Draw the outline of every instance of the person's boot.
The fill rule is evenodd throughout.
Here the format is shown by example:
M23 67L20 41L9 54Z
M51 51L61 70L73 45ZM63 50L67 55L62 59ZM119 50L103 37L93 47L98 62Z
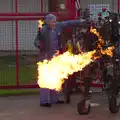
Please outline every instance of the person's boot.
M39 105L42 107L49 107L53 106L49 103L43 103Z
M58 104L64 104L64 101L60 100L59 100L55 103Z

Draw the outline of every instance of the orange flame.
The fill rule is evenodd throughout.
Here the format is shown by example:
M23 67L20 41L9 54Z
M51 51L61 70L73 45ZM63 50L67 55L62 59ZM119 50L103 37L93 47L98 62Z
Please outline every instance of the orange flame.
M101 54L105 55L105 54L112 57L113 55L114 46L109 47L104 50L102 49L102 45L106 44L105 43L103 39L102 40L102 35L101 37L98 31L97 33L97 30L91 27L90 32L95 34L98 38L98 40L97 44L98 42L97 46L100 50Z
M42 26L44 23L44 21L40 20L38 20L39 26L37 27L42 28Z
M70 74L71 75L75 72L80 71L86 66L90 64L90 63L94 61L92 58L96 51L90 51L92 52L83 53L85 54L74 55L69 52L65 52L65 53L53 58L51 59L53 60L47 61L49 60L44 60L44 62L39 62L38 65L38 74L39 72L38 81L38 85L42 88L56 89L57 91L61 90L61 86L63 83L65 78L66 80Z
M109 47L104 50L101 49L101 53L104 55L107 55L112 57L113 55L114 46L110 46L112 47Z
M103 39L102 40L102 35L101 37L98 31L97 33L97 30L95 28L91 27L90 32L95 34L98 38L98 43L97 41L98 45L98 48L102 48L100 47L105 43Z
M74 55L71 53L70 52L66 52L60 55L56 56L53 57L50 61L46 60L43 61L38 63L38 83L39 87L44 88L54 89L58 91L62 90L61 89L62 84L63 84L65 79L67 79L69 75L71 75L75 72L82 71L84 67L85 67L91 63L92 62L93 62L100 57L99 54L96 58L95 55L98 52L95 50L93 51L92 51L76 55ZM106 54L111 56L112 54L113 47L110 47L105 50L102 50L101 44L104 44L104 42L99 34L96 29L92 29L91 27L91 32L97 35L99 39L98 42L99 40L100 51L102 54Z

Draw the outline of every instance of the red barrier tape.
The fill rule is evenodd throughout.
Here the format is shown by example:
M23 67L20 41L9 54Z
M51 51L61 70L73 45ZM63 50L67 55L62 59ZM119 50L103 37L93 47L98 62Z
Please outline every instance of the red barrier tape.
M9 17L3 17L5 18L1 17L0 16L0 21L18 21L22 20L20 21L25 20L30 20L28 21L36 20L45 19L45 16L42 16L38 17L15 17L17 18L13 17L15 18ZM63 21L67 20L71 20L68 18L63 18L57 17L58 22L60 20L62 21L65 20Z
M39 13L0 13L0 16L4 16L8 17L8 16L12 17L21 16L26 16L24 17L29 16L47 16L45 15L50 14L45 12L41 12ZM57 15L58 17L58 13L56 12L51 12L51 14Z

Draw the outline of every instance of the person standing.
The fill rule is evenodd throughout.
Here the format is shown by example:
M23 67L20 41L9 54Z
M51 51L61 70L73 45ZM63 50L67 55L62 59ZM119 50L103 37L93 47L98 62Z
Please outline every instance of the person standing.
M46 21L45 19L46 24L42 27L36 38L34 42L35 47L39 49L40 49L40 61L44 60L45 59L49 59L49 60L54 56L59 54L61 49L62 49L61 46L61 41L60 37L66 27L70 27L74 25L81 24L82 24L86 21L84 20L72 20L61 22L56 22L56 16L52 14L48 14L46 17ZM62 104L65 102L60 100L60 93L54 90L51 90L47 88L40 88L40 106L47 107L51 107L52 104ZM50 79L49 77L48 79Z

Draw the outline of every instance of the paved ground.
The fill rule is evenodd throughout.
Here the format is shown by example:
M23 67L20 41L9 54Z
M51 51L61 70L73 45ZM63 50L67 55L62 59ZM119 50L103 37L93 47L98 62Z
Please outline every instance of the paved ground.
M120 111L118 114L114 115L110 114L110 113L108 110L107 102L107 98L102 94L96 94L96 92L93 96L93 103L95 102L101 105L97 107L93 107L91 112L89 115L85 116L81 116L77 113L76 106L77 103L80 99L80 95L73 95L72 98L72 103L69 105L54 105L50 108L43 108L39 107L39 95L25 96L7 97L1 97L0 100L0 120L120 120Z

